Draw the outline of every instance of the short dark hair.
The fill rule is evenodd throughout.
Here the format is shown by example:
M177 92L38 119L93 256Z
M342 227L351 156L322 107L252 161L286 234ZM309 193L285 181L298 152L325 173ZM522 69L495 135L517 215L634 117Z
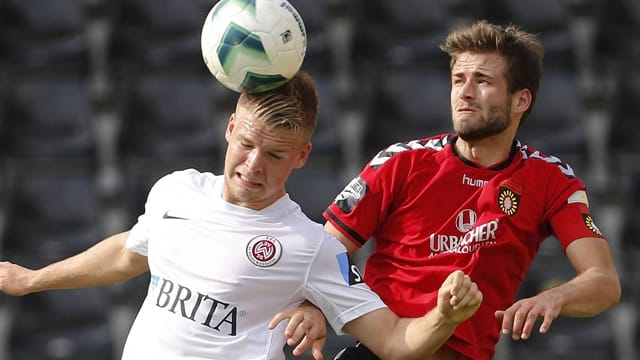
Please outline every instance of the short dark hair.
M483 19L470 25L451 32L440 47L445 52L451 57L450 67L453 68L459 54L465 52L495 52L504 57L507 63L507 71L505 75L510 93L526 88L530 90L532 98L532 103L528 110L524 113L521 122L521 124L533 108L542 75L542 62L544 54L544 50L536 35L524 31L514 25L503 26L492 24Z

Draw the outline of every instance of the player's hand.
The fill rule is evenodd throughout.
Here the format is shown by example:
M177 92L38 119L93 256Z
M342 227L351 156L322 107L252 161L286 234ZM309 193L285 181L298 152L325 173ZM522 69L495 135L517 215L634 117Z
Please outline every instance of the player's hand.
M483 299L483 294L478 288L476 283L473 282L470 277L460 270L456 270L449 275L442 284L438 292L438 309L447 319L459 323L466 320L476 312L480 305Z
M544 318L538 332L545 334L549 329L553 321L559 316L561 309L561 305L558 297L551 292L547 291L530 298L521 299L505 310L500 310L496 311L495 316L502 321L502 332L504 335L511 333L514 340L525 340L529 338L536 322L540 318Z
M306 301L298 307L288 309L275 315L269 324L269 329L273 329L282 321L289 318L289 322L285 330L285 335L287 339L287 345L292 346L297 345L291 353L295 356L302 355L311 345L312 351L312 355L315 360L323 360L322 349L326 341L327 332L326 325L326 320L323 314L319 309L309 302Z
M26 286L26 280L32 272L34 271L9 262L0 262L0 291L1 291L8 295L17 296L21 296L29 293L30 292Z

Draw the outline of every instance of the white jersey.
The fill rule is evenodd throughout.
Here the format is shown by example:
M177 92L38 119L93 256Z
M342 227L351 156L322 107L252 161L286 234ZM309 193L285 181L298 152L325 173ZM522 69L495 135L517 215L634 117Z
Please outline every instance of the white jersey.
M287 194L270 206L258 211L233 205L223 200L221 196L223 177L190 169L168 175L158 181L149 193L144 213L133 228L127 242L128 249L148 257L151 277L148 293L131 329L124 349L123 360L198 359L284 359L284 322L274 330L268 330L268 323L277 312L296 306L307 298L320 308L335 331L341 335L343 324L385 305L361 280L358 271L352 264L343 245L339 241L325 233L321 225L308 219Z

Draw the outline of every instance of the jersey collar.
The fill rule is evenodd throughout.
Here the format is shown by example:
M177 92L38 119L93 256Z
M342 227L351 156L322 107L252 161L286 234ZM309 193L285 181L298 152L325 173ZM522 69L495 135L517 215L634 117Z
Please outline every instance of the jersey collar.
M512 163L517 150L517 143L514 139L508 158L503 161L486 168L488 170L493 170L498 171L506 168ZM471 160L458 153L457 149L454 145L459 137L457 136L452 136L447 140L453 154L466 164L478 168L482 168L478 164Z

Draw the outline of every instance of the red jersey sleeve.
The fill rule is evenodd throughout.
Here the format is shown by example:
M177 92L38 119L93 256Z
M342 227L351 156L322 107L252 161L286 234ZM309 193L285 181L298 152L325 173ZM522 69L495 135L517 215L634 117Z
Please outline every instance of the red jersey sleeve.
M554 169L549 176L548 181L547 204L548 204L546 217L554 235L558 240L564 249L573 241L581 238L590 237L596 237L603 238L603 235L595 224L591 215L585 185L574 175L572 170L567 166L563 172L558 169Z
M372 159L354 179L348 184L323 213L324 218L351 240L359 247L363 246L377 230L393 203L393 199L401 187L404 178L402 165L398 158L382 151Z

